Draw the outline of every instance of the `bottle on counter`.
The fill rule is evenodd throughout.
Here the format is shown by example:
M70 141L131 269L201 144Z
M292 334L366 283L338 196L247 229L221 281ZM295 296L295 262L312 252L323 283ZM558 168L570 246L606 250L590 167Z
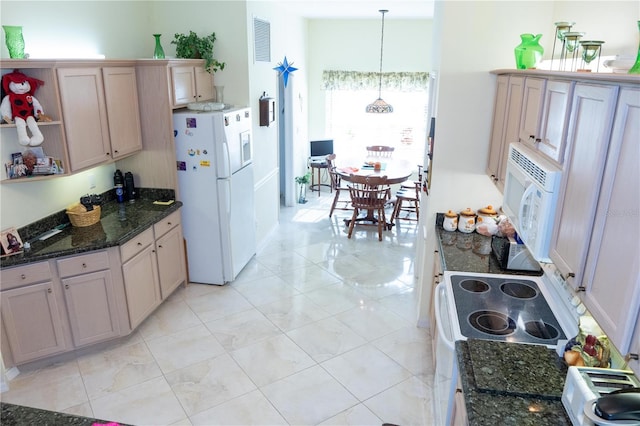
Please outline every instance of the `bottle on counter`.
M135 202L135 198L137 198L137 194L132 173L127 171L124 176L124 187L126 198L130 202Z
M122 173L119 169L114 172L114 184L117 202L121 203L124 202L124 178Z

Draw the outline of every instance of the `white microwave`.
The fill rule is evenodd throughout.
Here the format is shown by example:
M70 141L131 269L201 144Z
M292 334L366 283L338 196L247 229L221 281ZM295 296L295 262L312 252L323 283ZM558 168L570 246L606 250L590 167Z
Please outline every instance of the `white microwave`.
M509 152L504 189L503 209L515 228L519 236L535 259L540 262L551 262L549 255L549 249L562 172L558 166L545 158L540 154L522 143L512 143L509 148Z

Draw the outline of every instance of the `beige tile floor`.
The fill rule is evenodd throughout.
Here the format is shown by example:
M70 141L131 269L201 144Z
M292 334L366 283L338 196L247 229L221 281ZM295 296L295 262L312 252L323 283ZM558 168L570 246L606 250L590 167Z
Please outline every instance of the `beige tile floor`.
M137 425L379 425L385 422L403 425L430 425L433 372L429 331L415 327L418 297L413 274L416 227L414 222L401 222L379 242L375 228L357 228L353 238L348 240L343 220L350 213L341 211L328 218L330 195L326 192L308 194L309 203L281 210L281 223L270 239L232 284L221 287L195 284L179 288L129 338L65 362L30 371L23 368L0 398L7 402Z

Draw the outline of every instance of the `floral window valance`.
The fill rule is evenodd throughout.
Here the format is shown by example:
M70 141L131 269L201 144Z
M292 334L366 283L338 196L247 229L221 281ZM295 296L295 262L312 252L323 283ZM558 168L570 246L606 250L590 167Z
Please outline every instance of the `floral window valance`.
M376 72L343 71L337 70L324 70L322 77L322 88L325 90L377 90L379 86L379 80L380 74ZM428 86L429 76L429 72L386 72L382 74L382 88L390 90L402 91L427 90Z

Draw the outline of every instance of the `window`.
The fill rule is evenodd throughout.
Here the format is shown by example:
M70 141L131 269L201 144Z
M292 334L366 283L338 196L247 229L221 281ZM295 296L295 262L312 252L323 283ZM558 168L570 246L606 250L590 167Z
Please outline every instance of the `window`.
M326 90L326 134L334 138L334 150L339 164L341 158L352 159L361 159L368 145L387 145L395 147L394 157L420 162L423 157L427 134L427 110L428 100L427 73L383 73L382 98L394 107L394 112L390 114L373 114L365 112L366 105L374 101L378 96L378 82L379 74L338 71L326 71L323 75ZM394 83L392 77L397 76Z

